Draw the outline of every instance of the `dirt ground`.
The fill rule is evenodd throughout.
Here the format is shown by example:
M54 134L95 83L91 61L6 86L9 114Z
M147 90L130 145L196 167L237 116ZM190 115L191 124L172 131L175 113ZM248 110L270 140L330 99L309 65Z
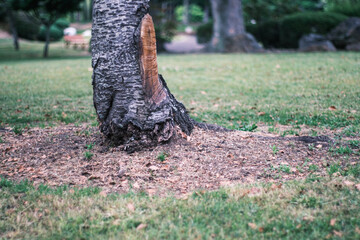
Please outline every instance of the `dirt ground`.
M239 183L268 182L277 182L304 178L310 174L323 175L327 174L326 170L331 163L342 161L347 164L354 164L359 160L356 154L342 156L336 155L328 150L334 145L334 137L336 133L328 130L321 130L318 137L304 137L310 135L310 130L303 126L299 137L293 136L282 137L275 134L269 134L266 126L261 127L255 132L244 132L240 131L224 132L205 131L197 128L188 139L179 139L174 142L131 154L121 151L121 147L111 148L105 146L97 128L85 124L80 126L66 125L46 129L34 128L24 131L21 135L17 135L10 129L0 129L3 143L0 144L0 175L10 179L19 180L29 179L37 185L43 183L51 186L70 185L81 187L86 186L97 186L108 192L144 191L151 195L174 195L178 196L199 189L216 189L220 187ZM94 144L93 148L89 150L88 144ZM85 157L85 152L90 152L88 158ZM318 166L310 169L309 164Z

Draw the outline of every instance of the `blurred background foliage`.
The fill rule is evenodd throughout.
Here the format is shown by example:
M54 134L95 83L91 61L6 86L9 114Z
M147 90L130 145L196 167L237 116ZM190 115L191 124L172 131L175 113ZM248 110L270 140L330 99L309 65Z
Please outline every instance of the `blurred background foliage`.
M242 0L245 21L247 31L254 35L259 42L266 48L297 48L299 37L311 33L326 34L347 17L360 17L360 0ZM70 26L70 23L78 23L82 24L91 23L92 9L93 0L69 0L65 1L59 0L0 0L0 27L12 33L10 21L11 17L20 38L31 40L46 41L46 24L34 14L34 7L42 4L50 4L52 10L47 13L56 16L54 20L49 22L50 41L58 41L62 39L64 29ZM150 0L151 11L155 24L159 51L163 51L165 43L170 42L177 33L183 32L190 27L197 35L198 43L204 43L209 42L212 36L212 17L210 0ZM9 8L13 15L9 15Z

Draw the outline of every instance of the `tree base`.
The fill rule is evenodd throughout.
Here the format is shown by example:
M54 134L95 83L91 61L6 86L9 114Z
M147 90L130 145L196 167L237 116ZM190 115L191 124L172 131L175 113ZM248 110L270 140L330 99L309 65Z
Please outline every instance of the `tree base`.
M121 123L112 122L100 124L100 129L107 139L108 143L115 145L115 146L124 145L124 150L130 153L146 148L153 147L161 143L165 143L177 137L181 133L186 135L190 135L194 127L194 121L190 118L184 105L176 100L174 96L170 92L163 77L159 74L159 80L166 95L166 99L160 105L155 107L152 111L156 114L161 115L169 114L165 121L156 122L156 120L153 122L148 121L148 125L137 125L137 119L123 119Z
M246 34L222 38L224 39L213 38L211 43L209 47L209 51L214 52L228 52L226 53L234 52L255 53L260 53L265 52L263 48L250 33L244 33Z

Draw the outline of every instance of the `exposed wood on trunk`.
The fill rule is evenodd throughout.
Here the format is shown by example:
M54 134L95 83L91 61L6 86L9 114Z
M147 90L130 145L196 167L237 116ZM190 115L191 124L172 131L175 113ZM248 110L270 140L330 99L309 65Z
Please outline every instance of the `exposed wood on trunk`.
M193 122L189 117L184 106L176 100L169 90L162 76L157 74L155 31L151 18L148 14L149 0L136 0L130 1L120 0L94 0L92 39L92 57L93 75L94 103L100 124L100 130L110 141L116 144L124 144L124 149L131 152L168 141L177 135L178 129L189 135L193 128Z
M162 85L158 78L157 54L156 49L156 40L154 24L150 15L146 14L143 18L141 23L140 38L140 67L144 90L148 101L152 104L159 105L166 98L166 94Z

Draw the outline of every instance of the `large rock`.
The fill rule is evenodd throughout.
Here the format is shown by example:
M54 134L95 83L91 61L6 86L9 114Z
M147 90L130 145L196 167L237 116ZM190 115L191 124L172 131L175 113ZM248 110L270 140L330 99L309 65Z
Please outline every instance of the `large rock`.
M346 50L351 51L360 51L360 42L356 43L350 44L346 46Z
M336 49L332 42L326 39L324 36L316 34L310 34L302 37L299 41L299 49L300 51L309 52L317 52L322 51L320 52L336 51Z
M352 45L360 43L360 18L356 17L351 17L341 23L331 31L328 35L328 39L332 41L337 48L344 49L348 49L347 45ZM352 48L351 46L348 48Z

